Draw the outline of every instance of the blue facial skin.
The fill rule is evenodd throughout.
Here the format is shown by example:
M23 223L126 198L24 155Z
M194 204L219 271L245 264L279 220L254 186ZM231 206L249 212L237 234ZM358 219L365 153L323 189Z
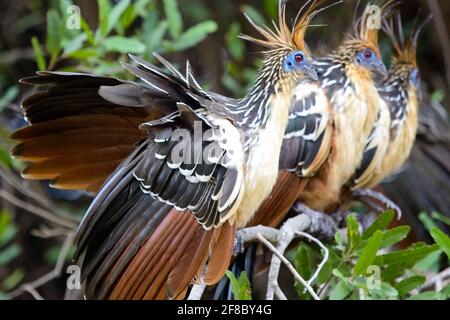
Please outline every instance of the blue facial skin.
M295 51L287 56L284 62L284 70L289 73L290 72L300 72L305 74L309 78L314 81L318 81L318 76L316 71L314 67L302 51Z
M410 75L410 80L412 84L417 88L415 89L419 89L421 84L421 77L420 73L418 69L413 69Z
M365 68L372 71L377 74L383 76L383 77L387 75L387 70L382 60L370 49L366 49L361 51L356 54L356 62Z

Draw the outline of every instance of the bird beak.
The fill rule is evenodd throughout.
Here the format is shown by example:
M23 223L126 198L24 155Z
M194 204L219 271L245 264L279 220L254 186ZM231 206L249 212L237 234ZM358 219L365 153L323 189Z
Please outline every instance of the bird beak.
M314 66L310 63L309 63L305 65L304 70L303 70L306 76L313 81L317 81L319 80L317 72Z
M373 67L373 71L377 74L383 77L386 77L387 75L387 69L385 65L381 59L376 63L375 63Z

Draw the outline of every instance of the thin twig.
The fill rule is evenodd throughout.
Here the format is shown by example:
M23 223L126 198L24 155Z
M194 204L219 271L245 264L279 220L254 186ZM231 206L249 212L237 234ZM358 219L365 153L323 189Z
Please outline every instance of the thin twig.
M30 232L33 236L44 239L56 238L57 237L64 236L65 238L70 231L65 228L49 228L45 225L41 225L39 229L32 229Z
M435 274L428 278L427 280L420 289L419 291L422 291L430 288L431 287L437 287L441 284L442 284L444 280L450 278L450 268L448 268L444 270L437 274ZM441 290L437 290L435 291L439 291Z
M321 241L314 237L304 232L297 232L297 235L304 237L314 242L319 245L324 252L324 257L320 264L318 266L315 272L309 280L307 281L308 285L311 285L315 280L318 276L322 270L324 266L328 260L329 256L329 251L326 247Z
M34 200L41 205L47 208L47 209L54 210L55 205L47 198L34 191L29 188L24 187L21 180L20 180L14 175L8 172L0 167L0 177L5 181L11 185L18 191L24 195ZM64 211L58 210L59 215L71 220L76 223L79 223L79 220L71 216L70 213Z
M301 276L296 270L294 266L285 258L283 254L279 251L267 240L260 234L258 234L258 239L275 255L284 263L290 272L294 275L295 279L303 285L315 300L320 300L320 299L310 285ZM277 284L275 290L281 290ZM270 279L273 280L275 279Z
M8 293L7 294L8 298L12 299L19 296L25 292L29 292L33 297L37 299L42 298L37 291L37 287L38 288L47 283L60 276L62 272L63 267L73 241L74 233L70 232L67 236L61 248L57 261L53 270L39 278L31 282L22 285L18 288Z
M0 190L0 197L14 205L51 222L64 227L68 228L72 230L76 228L76 223L65 217L58 216L48 211L36 206L26 202L16 197L12 194L4 190Z

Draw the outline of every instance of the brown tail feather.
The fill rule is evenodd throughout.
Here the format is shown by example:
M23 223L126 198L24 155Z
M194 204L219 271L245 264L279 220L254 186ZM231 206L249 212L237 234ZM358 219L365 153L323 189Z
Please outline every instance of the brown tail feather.
M122 299L126 298L130 299L138 288L138 287L150 271L150 263L154 255L158 254L158 250L162 252L162 246L160 242L163 239L167 239L167 234L174 233L174 229L177 225L177 220L169 218L173 213L171 212L168 217L165 218L152 235L138 252L129 265L115 286L110 295L109 299Z
M12 152L15 157L22 160L34 162L34 161L61 156L65 156L82 153L90 152L100 148L113 145L133 145L143 137L133 132L126 132L122 133L118 130L112 129L107 132L97 131L90 129L82 129L62 134L46 136L21 143L14 148Z
M133 150L133 146L124 145L122 146L114 146L92 151L85 154L57 157L44 160L36 163L32 163L22 172L22 176L27 179L48 180L54 179L61 174L85 167L101 163L104 163L116 160L122 160L128 156Z
M228 268L230 261L231 261L235 237L235 227L229 224L230 223L226 223L217 231L221 230L217 240L214 244L210 251L211 251L205 276L204 280L207 285L213 285L220 281Z
M112 290L109 299L181 299L185 297L189 285L200 271L203 271L209 258L206 276L209 285L220 281L228 266L231 257L234 240L235 229L227 223L220 228L208 231L203 229L191 214L178 212L174 209L168 215L154 233L140 249Z
M10 136L10 139L18 141L23 141L47 135L69 131L84 128L97 128L104 127L109 128L113 127L122 128L134 128L135 131L139 132L138 125L143 122L143 118L127 118L114 115L110 115L106 114L102 115L88 115L72 116L41 123L34 124L31 126L26 127L17 131Z
M95 164L88 167L84 167L73 170L62 174L53 180L52 180L50 185L55 188L61 189L82 190L88 188L90 185L98 183L104 179L104 177L109 175L120 163L122 159L118 160Z

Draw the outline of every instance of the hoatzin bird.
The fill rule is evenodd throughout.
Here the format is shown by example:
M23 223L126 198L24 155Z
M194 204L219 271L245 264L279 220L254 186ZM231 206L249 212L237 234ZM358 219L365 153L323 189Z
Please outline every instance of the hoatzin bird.
M404 37L400 13L385 23L385 29L392 43L394 51L388 76L378 85L378 90L382 99L388 104L390 115L390 139L384 142L387 147L381 159L377 160L372 156L375 152L369 141L365 152L363 164L359 169L364 176L371 166L378 166L378 170L372 170L371 174L366 174L367 178L360 182L359 187L372 187L378 184L385 178L396 172L405 162L408 158L415 140L418 124L420 87L421 77L417 62L417 43L421 32L429 19L420 25L416 25L406 40Z
M363 164L363 155L368 145L367 141L373 141L370 145L379 146L374 158L379 161L385 150L381 142L387 142L389 130L389 109L378 93L375 80L377 76L386 76L387 72L378 45L378 37L379 29L369 23L372 18L372 7L369 3L365 8L361 17L354 20L353 33L335 50L325 57L315 59L314 64L318 73L320 84L315 86L309 95L305 92L303 99L295 104L289 117L289 123L285 135L280 160L280 173L276 184L270 196L263 204L250 222L249 226L262 225L274 227L278 226L290 211L297 200L316 211L334 212L351 195L351 191L359 182L357 174L359 169ZM396 3L387 0L381 8L382 20L387 17ZM223 297L228 288L223 284L229 281L225 278L217 289L215 297ZM238 265L244 259L239 256L233 268L238 274L241 269Z
M280 160L280 172L278 180L269 198L263 204L251 222L252 225L277 226L297 200L315 210L322 211L334 210L353 183L352 178L363 160L363 153L370 135L383 107L389 115L387 107L378 93L374 79L376 75L385 76L387 71L383 63L378 45L378 29L370 25L371 13L371 6L367 5L361 18L355 20L353 33L335 50L325 57L315 59L314 64L319 75L320 85L293 108L283 144ZM393 1L387 1L382 7L383 18L388 15L393 5ZM330 121L327 125L322 124L328 117Z
M317 77L304 41L306 29L325 0L315 0L302 12L291 30L285 22L285 4L280 5L279 24L274 32L266 27L256 27L265 39L247 38L267 47L264 62L255 84L246 97L236 100L203 90L196 81L188 64L185 76L162 58L156 55L169 73L132 55L135 65L123 64L126 69L142 80L143 84L79 73L43 72L21 81L26 84L46 85L47 89L31 95L21 103L31 125L13 134L12 138L19 143L12 151L14 156L30 163L23 173L24 177L32 179L51 179L54 187L98 191L77 232L75 260L80 265L86 298L143 299L184 298L191 282L202 278L206 284L212 284L221 279L229 264L233 246L235 229L246 225L263 200L269 195L278 175L279 154L288 120L289 109Z
M377 86L380 97L378 119L375 123L364 150L361 164L356 171L349 185L355 190L354 196L361 198L370 204L373 200L386 201L385 205L390 206L390 200L370 190L361 190L357 188L370 188L376 186L385 178L393 174L402 166L409 156L415 139L418 125L418 117L420 101L420 74L417 62L417 45L420 34L429 19L420 25L415 25L407 39L404 38L400 15L398 14L393 18L385 21L384 29L392 42L394 51L388 76L380 81ZM237 272L241 271L237 266L233 266ZM253 267L248 265L246 269Z

